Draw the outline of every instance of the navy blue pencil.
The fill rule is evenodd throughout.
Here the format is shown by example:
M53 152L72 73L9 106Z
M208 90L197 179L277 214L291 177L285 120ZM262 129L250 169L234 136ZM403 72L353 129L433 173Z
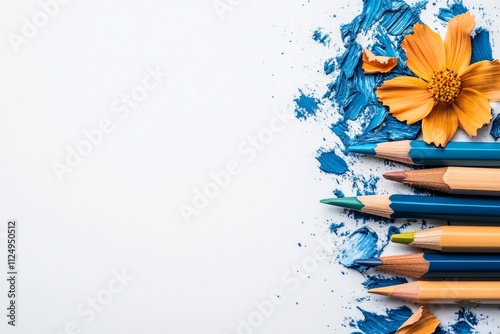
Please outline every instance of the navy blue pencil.
M450 221L461 221L483 223L500 223L500 199L472 198L405 195L371 195L365 196L323 199L321 203L343 207L374 215L389 218L428 219L434 219Z
M472 278L477 279L481 278L488 279L500 278L500 254L441 253L419 253L415 254L391 256L355 260L354 263L361 266L372 267L385 271L397 274L418 278Z
M357 153L377 156L377 157L412 165L435 166L459 166L492 167L500 167L500 143L490 142L449 142L445 148L438 148L433 145L429 145L422 141L416 140L405 140L401 141L397 141L372 144L354 145L349 147L348 151L352 153Z

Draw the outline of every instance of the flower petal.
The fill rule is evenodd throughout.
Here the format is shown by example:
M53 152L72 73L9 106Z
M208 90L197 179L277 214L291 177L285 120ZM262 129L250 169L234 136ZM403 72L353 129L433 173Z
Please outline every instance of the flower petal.
M491 61L485 60L473 64L466 68L461 77L463 88L471 88L487 96L490 101L500 101L500 62L497 60Z
M397 57L376 56L369 50L365 49L363 52L363 63L362 67L364 71L364 73L368 74L379 73L384 73L388 72L392 69L397 65Z
M486 96L471 88L464 88L461 92L455 102L455 112L458 118L459 126L471 137L477 135L477 130L486 124L488 124L492 118L491 109L488 99Z
M409 77L401 76L385 81L383 85L377 89L377 95L379 99L384 105L388 106L391 114L400 121L407 121L408 124L412 124L426 117L431 111L434 105L434 101L431 94L428 89L427 84L423 80L413 77Z
M432 77L434 71L438 71L444 69L446 64L446 58L444 44L439 34L431 30L428 26L417 23L414 27L412 35L407 35L402 42L402 48L406 51L407 57L407 64L411 71L424 80L429 81Z
M423 138L425 142L429 144L433 143L437 146L445 147L456 131L458 127L458 119L455 113L453 104L449 103L438 103L427 117L423 119L422 126Z
M475 24L474 16L467 12L456 16L449 21L446 35L444 43L446 56L446 67L460 74L463 71L469 66L472 52L471 41L471 33Z

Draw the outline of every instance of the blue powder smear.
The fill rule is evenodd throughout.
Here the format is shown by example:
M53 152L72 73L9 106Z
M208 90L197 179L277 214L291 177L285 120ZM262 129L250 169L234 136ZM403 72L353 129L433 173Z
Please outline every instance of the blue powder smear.
M435 332L435 334L468 334L478 332L473 328L480 322L477 316L472 310L461 307L457 313L456 311L456 322L452 324L446 329L443 328L441 324Z
M314 116L319 108L319 104L321 104L320 100L310 96L305 95L302 90L299 90L300 94L299 98L294 99L295 105L296 103L295 116L300 120L305 120L310 116Z
M346 162L332 151L330 152L325 152L321 153L319 157L315 158L320 162L320 170L326 173L331 173L339 175L345 173L348 169Z
M378 275L376 276L368 276L367 280L366 281L362 283L365 287L367 289L377 288L395 285L400 284L408 283L407 279L399 277L391 277L389 278Z
M483 28L479 28L474 32L476 33L472 40L472 49L471 64L484 60L493 61L492 49L489 36L489 31Z
M412 315L412 310L406 306L402 306L395 309L386 309L386 315L382 315L367 311L366 311L359 307L357 307L362 313L364 317L364 320L359 320L355 323L350 323L351 327L358 328L362 332L353 332L353 334L357 333L374 334L394 334L400 326Z
M331 224L329 229L331 233L335 233L337 236L337 232L339 228L344 227L344 223L342 222L340 223L333 223Z
M500 137L500 114L498 114L495 118L492 124L492 126L490 132L491 136L496 140Z
M448 8L440 8L437 17L443 21L447 22L455 16L467 12L467 9L463 4L461 0L457 1Z
M365 0L362 14L356 17L352 22L341 27L341 33L345 49L335 60L328 60L323 67L327 75L338 69L338 74L334 81L328 85L328 90L322 97L330 100L332 105L337 107L342 118L330 127L339 138L345 148L353 144L364 143L374 143L392 140L415 139L420 130L420 123L409 126L394 119L388 112L387 108L380 104L376 95L376 88L386 80L403 75L413 75L406 65L406 57L401 45L404 35L411 33L415 23L420 22L420 11L425 8L427 1L422 1L411 6L400 0L389 1ZM370 32L373 41L370 49L378 55L398 57L398 65L388 73L382 73L366 75L362 68L362 46L356 42L357 34ZM357 120L362 131L351 135L347 120Z
M329 34L325 33L323 34L321 31L321 29L314 30L312 38L317 42L321 44L326 46L327 45L330 43L330 39Z
M361 271L366 269L353 264L354 260L362 258L376 257L380 254L380 250L378 250L377 245L378 235L367 227L363 227L353 232L347 237L339 248L340 253L339 257L339 261L343 266Z

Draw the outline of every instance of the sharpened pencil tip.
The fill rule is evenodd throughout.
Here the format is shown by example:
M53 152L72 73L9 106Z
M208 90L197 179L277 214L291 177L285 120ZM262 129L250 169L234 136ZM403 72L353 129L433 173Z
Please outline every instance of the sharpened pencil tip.
M350 153L356 153L370 155L376 155L375 148L376 148L376 144L365 144L363 145L353 145L348 147L347 150Z
M412 243L414 239L414 232L406 232L408 233L394 234L390 237L391 241L397 243L405 244L407 245Z
M320 200L321 203L326 204L333 205L345 208L357 210L361 210L364 206L357 198L358 197L342 197L340 198L334 198L324 199Z
M405 180L406 176L405 172L401 171L397 171L399 172L388 172L384 174L383 175L384 178L388 180L399 182L401 182Z
M371 293L387 296L391 296L394 292L395 290L395 286L387 286L385 287L369 289L368 292Z
M383 264L383 262L378 258L367 258L363 259L360 259L354 260L354 264L356 265L368 267L375 267Z

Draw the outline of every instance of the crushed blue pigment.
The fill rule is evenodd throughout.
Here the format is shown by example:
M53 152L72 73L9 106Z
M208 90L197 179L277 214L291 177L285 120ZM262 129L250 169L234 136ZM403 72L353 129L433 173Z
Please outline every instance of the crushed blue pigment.
M331 233L337 234L338 229L345 226L346 225L342 222L340 223L333 223L331 224L329 229Z
M342 244L339 248L340 253L338 256L339 263L348 268L355 269L359 271L364 271L366 268L358 266L352 263L357 259L375 257L379 255L380 251L377 247L378 236L377 233L367 227L362 227L351 233L348 237L344 239Z
M452 4L448 7L440 8L437 17L441 20L445 22L447 22L455 16L467 12L467 8L464 6L462 1L461 0L457 0Z
M330 152L323 152L316 158L320 163L319 167L323 172L337 174L337 175L345 173L349 169L345 161L332 151Z
M491 136L496 140L500 137L500 114L497 114L492 123L491 129L490 132Z
M493 59L491 42L490 41L490 36L489 31L483 28L480 28L475 31L475 35L472 40L472 49L471 64L484 60L492 61Z
M317 42L323 45L329 45L330 41L330 37L329 34L325 33L322 33L321 29L314 30L312 38Z
M399 277L385 277L378 275L374 276L368 276L367 279L361 284L367 289L378 288L383 287L400 284L408 283L407 279Z
M300 120L304 120L311 116L315 116L321 102L321 101L314 97L304 94L302 90L299 90L300 96L294 100L296 105L295 112L295 116Z
M379 334L394 334L400 326L413 314L412 310L406 306L402 306L398 308L385 310L385 315L367 311L359 307L357 307L361 312L364 318L363 320L353 321L350 323L351 327L359 329L362 332L354 332L352 333Z
M475 329L479 322L478 316L474 312L473 310L461 307L458 312L455 313L456 317L454 323L450 324L444 329L442 323L435 332L435 334L463 334L478 333Z

